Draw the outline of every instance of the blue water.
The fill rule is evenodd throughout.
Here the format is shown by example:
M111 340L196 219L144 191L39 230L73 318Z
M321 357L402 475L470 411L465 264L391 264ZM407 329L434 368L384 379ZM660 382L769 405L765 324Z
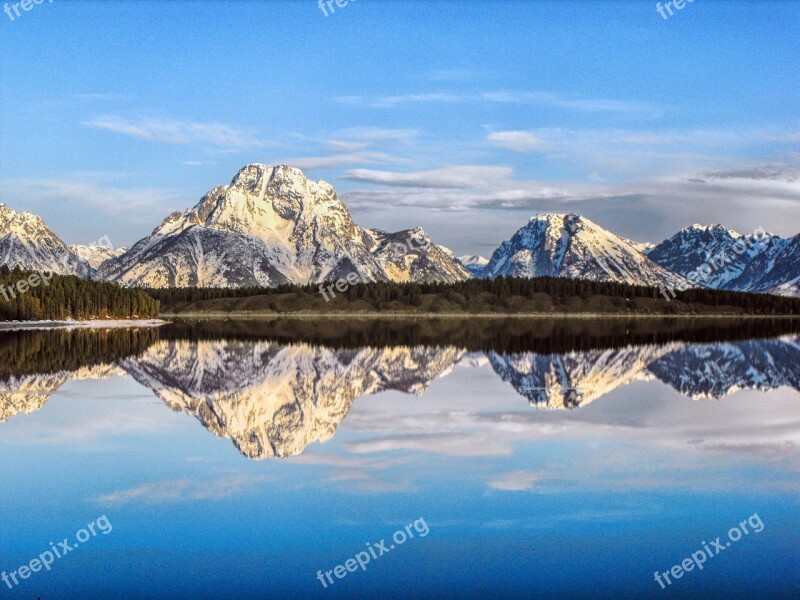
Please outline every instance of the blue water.
M171 411L157 395L122 370L105 379L72 378L56 389L37 411L16 414L0 425L2 570L11 572L104 514L112 527L13 587L0 584L2 598L504 598L790 598L800 587L799 528L800 392L785 385L769 391L739 390L719 398L690 398L651 376L607 387L607 392L573 410L534 407L486 363L467 365L464 360L439 374L417 395L393 390L357 397L329 441L311 443L289 458L248 459L224 434L218 438L189 413ZM653 578L684 559L756 512L764 525L662 590ZM325 587L317 577L372 546L421 518L428 530Z

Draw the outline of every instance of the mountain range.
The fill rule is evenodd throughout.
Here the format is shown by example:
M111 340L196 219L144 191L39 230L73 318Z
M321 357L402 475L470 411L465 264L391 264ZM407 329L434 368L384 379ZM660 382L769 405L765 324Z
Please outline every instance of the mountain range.
M227 287L329 283L355 273L359 281L454 282L472 278L555 276L683 289L691 286L800 296L800 234L788 239L765 233L757 244L744 243L752 238L717 225L687 227L658 245L628 240L577 214L541 214L533 217L488 258L472 255L458 258L448 249L434 243L420 227L392 233L358 226L329 183L311 181L297 168L252 163L239 171L229 184L213 188L193 208L169 215L152 233L126 250L65 245L35 214L19 213L0 203L0 265L104 279L127 286L157 287Z

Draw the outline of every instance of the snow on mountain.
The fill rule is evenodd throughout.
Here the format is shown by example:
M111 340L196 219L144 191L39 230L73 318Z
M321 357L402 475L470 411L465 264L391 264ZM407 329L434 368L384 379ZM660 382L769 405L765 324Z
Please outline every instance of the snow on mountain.
M623 282L642 285L666 285L681 289L688 286L688 282L655 263L637 249L634 243L605 230L586 218L575 214L542 214L531 218L528 224L517 231L511 239L502 243L483 270L481 277L513 276L518 277L549 276Z
M148 237L135 244L129 252L102 265L100 271L101 277L127 285L141 285L146 287L276 285L286 283L305 284L336 280L355 272L361 280L424 280L434 276L453 282L470 276L451 258L434 246L396 257L396 243L387 244L354 223L349 212L328 183L309 181L300 170L283 165L274 167L261 164L252 164L242 168L229 185L215 187L193 208L183 213L173 213Z
M648 242L642 242L644 243L637 242L630 240L626 240L635 248L643 254L648 255L656 246L655 244Z
M466 255L458 257L459 262L475 277L480 277L485 267L489 262L489 259L478 255Z
M39 271L47 270L59 274L70 274L84 277L90 275L92 270L88 262L79 256L46 226L41 218L29 212L17 213L5 204L0 204L0 264L13 268L18 267L26 270Z
M17 414L30 414L42 408L53 393L61 387L68 379L68 375L64 373L53 373L55 374L31 375L22 375L18 377L11 377L4 381L0 381L0 423L4 423Z
M800 235L787 239L761 231L744 235L719 225L707 226L693 224L661 243L648 253L648 257L663 267L685 277L689 277L695 281L694 285L727 290L776 293L783 295L800 296Z
M89 264L92 268L96 270L106 261L120 256L127 252L127 248L120 248L114 249L107 246L99 245L70 245L69 247L72 251Z
M421 228L394 233L388 233L374 229L367 231L376 244L371 251L376 260L390 280L398 282L449 281L459 281L467 279L471 276L447 248L435 245Z

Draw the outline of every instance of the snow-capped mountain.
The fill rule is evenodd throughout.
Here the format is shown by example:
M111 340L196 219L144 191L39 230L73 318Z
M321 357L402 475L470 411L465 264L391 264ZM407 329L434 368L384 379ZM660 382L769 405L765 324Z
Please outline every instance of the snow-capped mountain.
M717 225L710 226L694 225L684 229L655 247L646 256L663 267L684 277L694 273L695 285L728 290L776 293L783 295L800 296L800 235L787 239L761 231L744 235Z
M124 284L151 287L182 286L229 286L258 285L271 286L287 283L305 284L336 280L355 272L362 280L374 281L398 278L417 280L436 278L447 281L466 279L469 275L455 259L434 246L395 257L396 245L385 242L402 234L384 234L385 238L369 232L354 223L349 212L328 183L309 181L300 170L281 165L252 164L243 168L227 186L219 186L207 193L195 207L183 213L173 213L148 237L135 244L127 253L102 265L99 271L101 277Z
M664 355L647 367L649 372L681 393L694 399L709 398L719 399L740 390L758 390L765 391L786 385L800 391L800 338L792 335L777 339L707 344L686 345Z
M460 281L471 277L449 249L435 245L421 228L393 233L388 233L375 229L367 230L375 244L370 250L389 280L400 282L443 281Z
M91 274L92 270L88 262L73 251L56 235L47 227L41 218L29 212L17 213L5 204L0 204L0 264L13 268L18 267L26 270L49 271L59 274L77 275L85 277Z
M655 263L637 249L635 244L604 229L584 217L573 214L541 214L530 219L529 223L516 232L511 240L503 242L495 252L479 276L489 278L501 276L525 277L546 276L589 279L600 281L613 281L652 286L666 285L681 289L689 286L687 281Z
M465 255L458 258L462 265L474 276L480 276L483 270L490 260L480 255Z
M120 256L127 252L127 248L119 248L115 249L102 245L70 245L69 247L72 251L89 264L91 268L96 270L106 261Z
M743 235L718 225L688 227L658 245L634 242L611 233L584 217L573 214L542 214L534 217L495 251L490 259L475 255L457 257L447 248L434 244L421 228L391 233L357 226L329 183L309 181L299 169L253 164L242 169L229 185L215 187L191 210L171 214L148 236L128 251L104 246L67 246L35 214L17 212L0 203L0 265L105 279L126 285L150 287L276 285L284 283L308 284L343 279L354 272L361 281L462 281L473 276L487 278L502 276L533 277L542 275L610 281L683 289L690 286L800 296L800 234L786 239L771 234ZM692 276L705 268L707 278Z

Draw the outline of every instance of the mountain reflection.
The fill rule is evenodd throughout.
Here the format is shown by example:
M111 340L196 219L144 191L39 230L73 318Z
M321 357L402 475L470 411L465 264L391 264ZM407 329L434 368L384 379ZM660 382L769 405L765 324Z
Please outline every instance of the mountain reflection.
M230 437L242 454L251 458L286 457L299 454L312 442L324 442L331 438L357 397L389 390L421 394L434 378L450 370L465 353L455 348L396 348L335 351L306 345L282 346L270 342L184 341L164 341L156 344L140 357L124 360L120 365L137 381L150 389L174 410L192 414L210 431L218 436Z
M41 408L53 392L69 380L128 375L149 389L172 410L192 415L215 436L230 438L242 455L255 459L298 455L310 444L331 439L357 397L392 390L421 396L435 378L445 376L457 365L479 368L486 365L534 406L551 409L578 409L633 381L657 379L690 398L719 398L738 390L767 390L787 385L800 391L800 337L794 333L769 339L696 342L691 337L711 335L702 327L669 336L674 340L624 345L579 331L577 344L567 335L549 330L550 337L535 337L542 342L522 342L522 350L495 348L476 350L468 344L445 344L387 345L385 338L375 345L347 343L315 344L284 340L264 339L239 333L225 340L224 331L188 334L178 326L161 332L151 331L0 332L0 422ZM627 335L649 336L653 332L634 332ZM552 344L561 344L558 351L549 351ZM587 349L568 349L587 344Z
M546 355L531 353L500 355L491 352L488 357L495 372L533 405L548 408L576 408L587 404L632 381L657 378L683 395L693 398L720 398L739 390L768 390L787 385L800 391L800 337L790 336L776 339L708 344L675 343Z

